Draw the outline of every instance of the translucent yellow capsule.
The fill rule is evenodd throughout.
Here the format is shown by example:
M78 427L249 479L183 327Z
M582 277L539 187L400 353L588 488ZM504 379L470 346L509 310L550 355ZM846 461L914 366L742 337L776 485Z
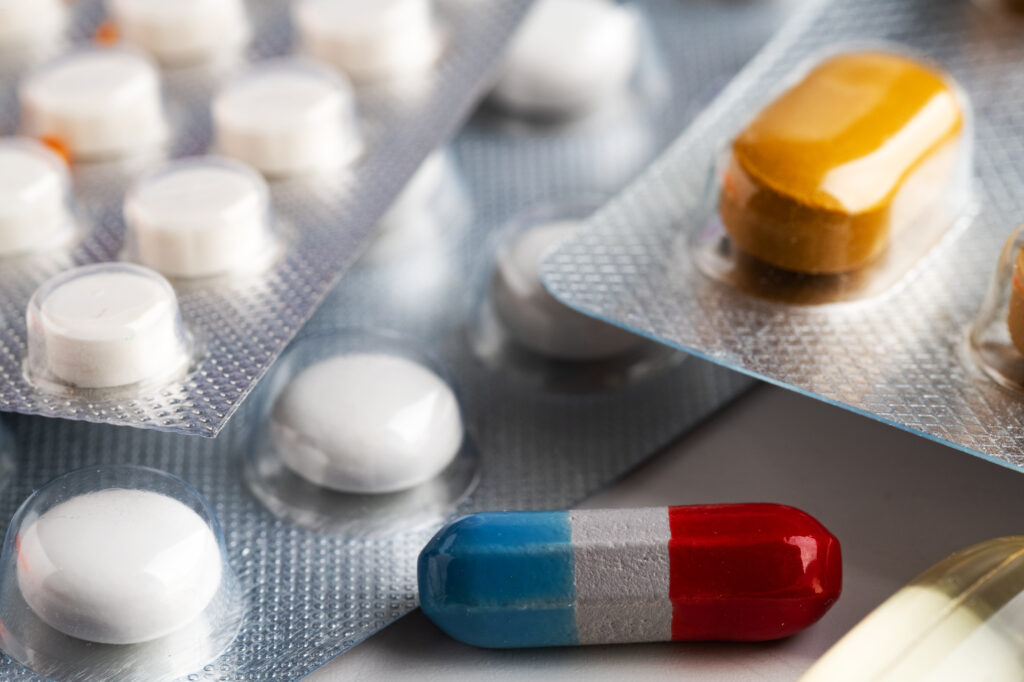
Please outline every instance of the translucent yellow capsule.
M1024 535L989 540L956 553L922 574L881 605L837 643L801 678L801 682L996 682L1024 680Z

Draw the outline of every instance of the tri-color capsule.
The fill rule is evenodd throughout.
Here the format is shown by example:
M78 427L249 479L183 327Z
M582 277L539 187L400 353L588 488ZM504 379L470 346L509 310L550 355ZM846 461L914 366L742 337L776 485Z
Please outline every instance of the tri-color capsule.
M739 641L773 640L793 634L816 622L838 598L841 587L841 555L839 541L813 517L795 508L773 504L736 504L639 509L480 513L462 518L441 529L422 551L418 563L420 600L426 615L451 637L477 646L502 648L660 641L730 640Z

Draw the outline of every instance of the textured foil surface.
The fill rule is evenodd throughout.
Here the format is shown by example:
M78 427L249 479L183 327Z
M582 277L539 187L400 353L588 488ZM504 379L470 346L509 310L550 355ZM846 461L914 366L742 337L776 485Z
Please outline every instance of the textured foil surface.
M657 449L751 386L750 378L690 356L622 389L586 392L547 390L507 368L483 362L470 345L470 318L486 289L485 274L496 248L495 233L525 211L609 196L638 174L765 42L798 3L794 0L745 3L637 0L652 41L628 114L599 125L592 121L564 128L519 126L484 106L451 143L447 152L456 174L462 209L454 211L435 245L379 262L369 254L348 270L298 337L346 327L395 332L444 366L459 390L467 431L479 456L480 483L457 513L499 509L568 508L636 466ZM29 416L6 415L0 445L0 474L14 466L0 497L0 522L8 519L31 491L66 470L101 463L141 463L181 475L208 497L224 528L232 565L247 589L248 611L240 636L227 653L187 680L293 680L313 670L417 606L415 557L437 527L331 535L300 527L272 514L253 497L243 481L243 456L256 429L264 381L215 439ZM38 680L38 676L5 659L0 660L1 679Z
M72 172L78 218L85 236L70 250L0 264L0 410L214 436L354 258L374 223L428 152L448 136L482 93L491 66L530 0L498 0L481 4L467 0L440 0L438 7L445 48L436 67L410 90L372 86L356 91L365 148L363 155L351 166L304 179L281 180L270 183L276 221L285 230L285 252L271 269L256 277L176 284L185 327L202 342L202 357L186 378L135 398L101 399L42 392L25 379L21 365L26 352L25 307L35 288L52 275L71 266L117 260L123 244L122 196L131 179L160 159L134 159L119 163L75 163ZM219 84L235 70L267 58L290 54L296 51L286 0L262 0L248 3L253 35L241 63L221 73L197 68L163 69L165 104L172 131L168 157L199 155L211 149L212 133L207 103ZM88 43L105 16L99 0L73 2L66 47ZM13 69L0 84L0 135L18 131L16 84L24 69Z
M1011 467L1024 469L1024 401L1020 395L999 387L974 365L966 349L967 328L978 313L1004 241L1024 214L1024 196L1020 157L1024 144L1024 73L1018 68L1024 56L1020 18L962 0L836 0L808 4L644 175L601 211L584 231L545 262L545 281L559 297L584 311L743 372L829 401ZM687 234L714 217L714 198L705 195L715 155L777 91L779 83L814 56L864 41L895 43L935 60L958 80L972 102L975 116L974 210L965 229L952 232L884 295L850 304L801 307L775 304L739 293L700 274L687 250Z

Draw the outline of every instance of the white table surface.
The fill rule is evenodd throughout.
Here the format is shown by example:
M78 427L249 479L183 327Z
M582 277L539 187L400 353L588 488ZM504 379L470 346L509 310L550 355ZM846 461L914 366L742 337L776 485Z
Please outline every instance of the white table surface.
M723 502L769 501L795 505L818 517L840 540L844 557L844 582L842 598L820 622L795 637L769 644L660 644L497 651L477 649L449 639L416 610L307 678L316 682L348 680L434 681L547 679L599 681L643 680L794 681L833 642L901 585L951 552L987 538L1024 532L1024 475L854 414L775 387L760 386L688 434L620 482L589 499L585 507L622 507Z

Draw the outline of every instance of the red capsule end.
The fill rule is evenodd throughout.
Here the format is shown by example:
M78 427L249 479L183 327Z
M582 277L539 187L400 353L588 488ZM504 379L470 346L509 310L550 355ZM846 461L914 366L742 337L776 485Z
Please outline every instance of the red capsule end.
M772 640L792 635L819 620L840 595L842 578L841 552L838 540L817 520L797 508L774 504L732 504L670 507L670 598L673 604L672 638L680 641L711 640L753 641Z

